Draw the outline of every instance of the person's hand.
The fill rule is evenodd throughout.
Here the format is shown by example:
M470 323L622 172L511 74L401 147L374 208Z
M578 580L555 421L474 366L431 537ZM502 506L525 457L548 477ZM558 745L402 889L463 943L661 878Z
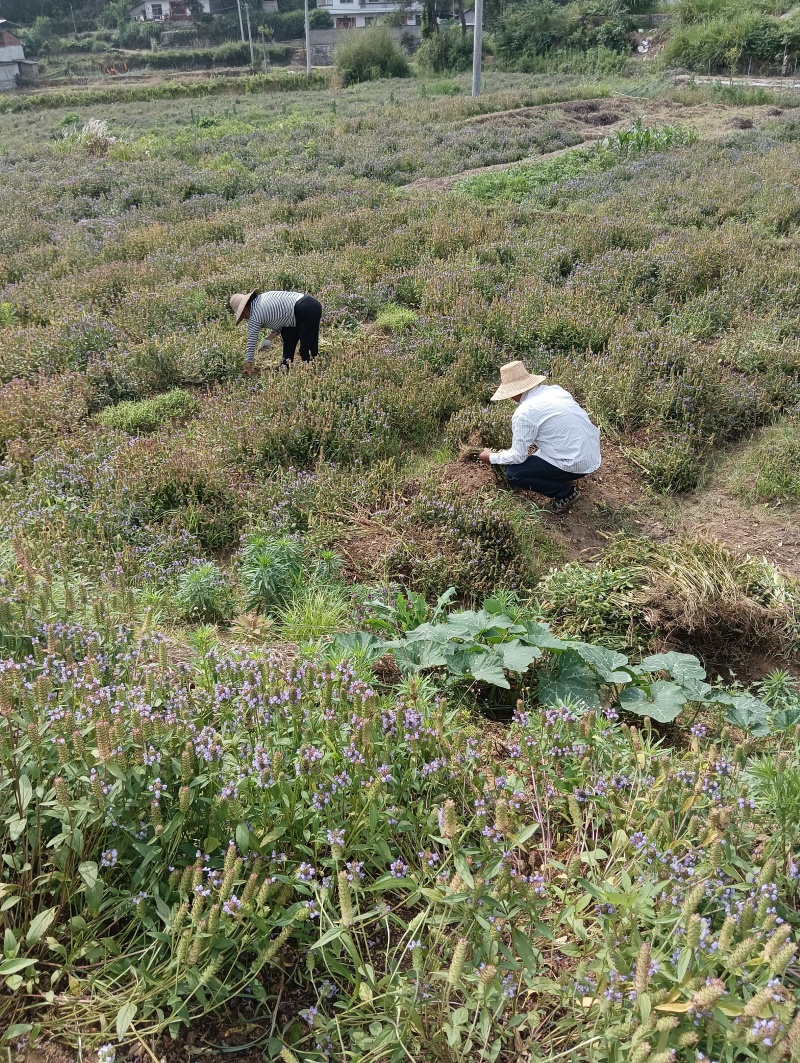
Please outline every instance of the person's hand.
M252 376L256 375L257 371L254 363L245 363L243 373L247 376Z
M490 464L490 458L491 450L487 446L478 456L478 460L486 464Z

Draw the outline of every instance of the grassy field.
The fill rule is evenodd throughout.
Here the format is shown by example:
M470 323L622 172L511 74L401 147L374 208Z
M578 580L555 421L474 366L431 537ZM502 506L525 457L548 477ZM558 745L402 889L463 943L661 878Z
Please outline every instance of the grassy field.
M216 1058L418 1063L569 1059L581 1063L723 1063L800 1058L796 948L800 782L798 743L800 292L798 101L790 93L488 74L482 98L469 100L464 79L372 83L354 88L251 92L122 99L65 91L4 115L0 167L0 644L0 806L2 813L0 1024L10 1059L71 1059L183 1058L199 1042ZM500 487L485 468L458 458L461 444L506 445L511 410L488 405L499 365L516 357L572 391L604 431L604 464L569 517L556 518ZM314 293L325 307L320 359L279 376L269 351L258 379L241 376L245 338L226 312L228 294L285 287Z

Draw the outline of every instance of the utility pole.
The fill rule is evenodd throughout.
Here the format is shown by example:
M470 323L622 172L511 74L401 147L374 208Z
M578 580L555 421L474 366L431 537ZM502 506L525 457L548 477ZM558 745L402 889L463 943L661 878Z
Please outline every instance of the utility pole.
M472 97L476 97L480 95L481 79L482 49L483 17L483 0L475 0L474 19L475 17L474 32L473 59Z
M305 36L306 58L306 70L307 76L310 76L312 67L311 62L310 30L309 17L309 7L308 0L304 0L304 18Z
M250 4L246 2L245 6L246 12L247 28L250 50L251 68L254 64L254 53L250 19Z
M73 6L74 5L70 4L70 10L72 18L74 31L77 35L77 29Z
M267 74L268 72L268 67L267 48L264 34L262 29L261 34L260 32L263 54L264 73Z
M239 17L240 29L241 41L244 42L245 40L241 7L241 0L237 0L238 16Z

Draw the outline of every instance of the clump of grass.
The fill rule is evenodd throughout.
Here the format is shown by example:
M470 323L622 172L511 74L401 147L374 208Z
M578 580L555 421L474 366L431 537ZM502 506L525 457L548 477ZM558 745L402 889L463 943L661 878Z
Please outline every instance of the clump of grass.
M775 426L764 431L758 440L748 448L735 476L735 488L738 495L744 500L751 503L800 502L800 424L792 422L787 424Z
M412 310L394 303L388 303L381 309L376 318L376 324L380 327L396 333L405 331L414 325L417 319L417 314Z
M342 630L348 618L348 602L341 588L334 585L312 584L301 589L280 612L283 638L288 641L300 643L316 641L324 636L334 634Z
M154 431L164 423L189 416L196 412L199 404L194 395L182 389L173 389L169 392L139 401L127 401L105 409L97 415L97 420L105 427L124 431L130 433Z

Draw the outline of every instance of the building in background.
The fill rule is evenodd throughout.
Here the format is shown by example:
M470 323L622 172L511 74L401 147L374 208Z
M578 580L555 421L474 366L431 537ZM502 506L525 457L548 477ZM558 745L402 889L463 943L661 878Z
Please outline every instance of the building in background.
M20 40L11 30L17 27L12 23L4 19L0 19L0 91L5 91L17 88L34 79L38 73L38 65L36 61L25 58L24 49Z
M336 29L361 28L383 20L386 15L401 14L404 26L419 26L421 18L421 6L418 2L402 3L391 0L317 0L317 7L330 13Z
M142 0L132 6L130 10L130 16L133 21L182 21L191 19L192 15L188 0ZM225 0L197 0L204 14L219 14L230 6L225 4Z

